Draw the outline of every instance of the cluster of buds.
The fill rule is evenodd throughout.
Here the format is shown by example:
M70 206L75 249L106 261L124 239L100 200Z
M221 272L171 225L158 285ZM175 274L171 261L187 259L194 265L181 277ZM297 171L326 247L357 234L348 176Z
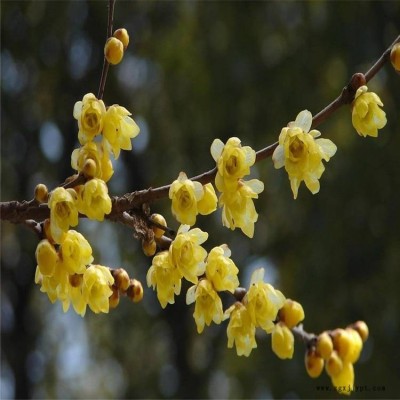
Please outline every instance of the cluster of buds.
M324 331L311 341L305 356L305 364L308 375L314 379L320 376L324 367L332 382L333 386L339 390L344 387L350 388L354 388L354 370L353 365L359 358L364 342L367 340L369 332L366 323L362 321L358 321L344 329L339 328L331 331ZM342 392L348 394L351 392Z
M129 36L127 31L124 27L116 30L113 34L113 36L107 39L104 49L104 54L107 62L113 65L116 65L120 63L124 55L124 51L125 51L129 43Z
M141 282L135 279L130 278L126 270L122 268L112 269L111 274L114 279L114 283L111 288L113 292L109 298L109 304L110 308L116 308L119 303L121 295L126 296L132 301L136 303L141 301L143 297L143 288Z
M150 216L149 221L151 226L152 232L150 238L146 238L142 239L142 248L143 252L146 256L150 257L154 256L157 250L157 243L161 249L163 246L163 236L167 229L167 223L164 217L160 214L155 213ZM163 226L166 229L162 229Z

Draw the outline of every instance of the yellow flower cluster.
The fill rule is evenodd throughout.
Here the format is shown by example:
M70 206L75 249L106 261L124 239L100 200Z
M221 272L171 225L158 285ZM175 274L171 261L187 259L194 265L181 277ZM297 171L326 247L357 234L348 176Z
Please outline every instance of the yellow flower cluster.
M65 313L71 305L79 315L84 316L88 305L96 313L102 312L109 313L109 298L112 293L111 286L115 282L108 268L98 265L92 265L92 250L88 242L80 233L69 229L63 236L59 245L53 245L49 239L43 239L38 245L36 251L37 268L34 282L41 285L41 291L47 294L52 304L58 299L62 304Z
M368 92L368 87L364 85L359 88L356 93L355 98L352 104L352 122L354 127L359 135L365 137L367 136L378 137L378 130L384 127L387 123L386 114L379 106L384 106L378 95L372 92Z
M364 343L368 337L368 328L364 321L359 321L343 329L336 329L332 331L326 331L318 335L316 342L306 353L305 358L305 364L307 372L311 378L317 378L322 372L324 365L327 373L330 377L333 385L341 394L350 394L354 387L354 369L353 364L358 360ZM350 390L341 390L341 388L350 388Z
M230 318L227 330L228 342L228 347L232 348L235 343L238 356L244 355L249 356L253 348L257 347L255 336L256 328L260 327L268 333L274 332L274 321L276 320L279 309L281 309L285 301L284 295L278 290L274 289L272 285L264 282L264 269L262 268L254 271L252 275L249 289L241 302L237 302L225 311L224 315L224 319Z
M235 137L231 137L225 145L219 138L214 140L211 147L211 153L213 158L217 164L217 172L215 180L216 187L221 193L219 200L219 206L223 208L222 215L222 219L223 225L233 230L237 227L241 229L243 233L252 238L254 234L254 224L258 218L253 202L264 189L263 183L256 179L245 181L241 178L250 174L250 167L255 163L256 155L255 151L249 146L241 147L241 141Z
M171 209L174 216L181 224L186 224L191 226L195 224L197 214L208 215L217 209L217 199L214 188L210 183L203 185L199 182L190 180L184 172L181 172L176 180L171 184L169 192L169 197L172 201Z
M208 239L208 234L197 228L190 230L188 225L181 225L175 239L171 244L169 249L158 253L152 260L152 264L147 273L147 285L152 287L157 290L157 296L162 307L164 308L169 304L175 303L174 295L179 295L181 291L181 280L184 278L195 284L198 282L198 277L204 273L205 265L204 261L207 255L206 251L201 245Z
M205 325L209 326L213 320L217 324L221 323L223 316L223 309L221 300L217 292L227 291L233 294L239 283L237 275L239 271L235 264L230 258L231 252L227 245L223 245L213 248L207 256L205 268L205 277L200 280L198 284L189 288L186 297L186 303L189 305L195 302L195 310L193 315L196 323L198 334L204 330Z
M312 115L307 109L298 114L295 121L288 124L288 127L283 128L279 137L279 144L275 150L272 157L275 168L278 169L284 166L288 174L294 198L297 198L298 188L303 180L308 188L313 194L319 192L320 187L319 180L325 169L322 160L329 161L331 157L335 154L337 149L335 144L328 139L315 139L322 134L316 130L310 130L312 123Z

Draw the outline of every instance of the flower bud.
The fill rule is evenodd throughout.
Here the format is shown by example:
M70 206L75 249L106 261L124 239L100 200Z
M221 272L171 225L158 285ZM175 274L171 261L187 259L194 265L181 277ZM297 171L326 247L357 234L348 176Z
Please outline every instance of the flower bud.
M53 276L54 272L58 259L58 255L53 245L46 239L40 241L36 249L36 254L35 252L36 259L40 272L44 276Z
M118 288L117 288L113 286L112 289L112 293L108 300L109 300L109 307L111 308L115 308L118 306L120 299L119 292Z
M352 328L357 331L361 338L363 342L367 342L366 341L368 338L369 334L369 330L367 324L363 321L358 321L348 327Z
M317 355L315 351L311 350L310 350L306 352L305 357L305 365L308 375L312 378L316 378L320 376L322 372L324 365L324 361L321 357Z
M279 317L280 321L284 322L286 326L290 329L297 325L297 324L303 320L305 316L303 308L300 303L297 302L290 299L286 299L284 305L279 311Z
M145 255L150 257L154 255L156 251L156 244L155 240L147 241L143 240L142 243L142 249Z
M123 268L119 268L111 271L112 275L114 278L114 284L117 288L123 292L125 292L128 288L130 284L130 279L128 273Z
M143 288L141 282L135 279L130 279L130 285L127 290L127 295L132 301L136 303L141 301L143 297Z
M106 42L104 49L104 54L106 59L110 64L115 65L120 63L123 57L124 53L123 43L118 39L114 37L110 37Z
M335 329L332 333L333 344L335 349L342 360L347 360L347 359L352 351L353 341L353 339L349 332L343 329L338 328L340 329Z
M151 221L163 226L167 226L167 224L165 218L160 214L155 214L152 214L150 218ZM156 226L153 226L152 229L156 238L158 238L162 237L165 232L166 231Z
M363 345L363 343L361 337L357 331L355 329L351 328L346 328L346 331L350 334L352 342L351 347L349 353L344 361L347 361L351 363L355 363L358 359L360 355Z
M317 339L316 348L317 353L324 359L327 360L330 356L333 350L333 343L331 338L328 332L322 332L318 337Z
M113 38L114 37L118 39L122 42L124 50L128 47L129 41L129 35L126 29L124 28L119 28L121 29L117 29L113 34Z
M47 202L48 196L48 189L46 185L42 184L38 184L35 188L34 195L35 200L40 203L44 203Z
M336 351L333 351L331 355L327 361L326 362L325 366L327 374L331 377L336 376L342 371L343 367L343 363L341 359Z
M400 72L400 43L396 43L392 48L390 55L390 59L393 66L396 71Z
M95 177L97 170L96 162L92 159L88 158L85 162L82 171L83 173L86 178L90 179L94 177Z

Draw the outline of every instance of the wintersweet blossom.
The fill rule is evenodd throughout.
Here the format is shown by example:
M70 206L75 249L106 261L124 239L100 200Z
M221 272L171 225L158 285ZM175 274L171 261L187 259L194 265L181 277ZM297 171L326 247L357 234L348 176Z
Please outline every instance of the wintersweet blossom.
M261 268L254 271L251 277L250 287L244 299L246 305L253 323L256 327L260 327L268 333L271 333L275 325L274 324L279 310L283 305L285 301L284 295L278 290L274 289L272 285L264 282L264 269Z
M86 181L85 185L78 186L78 208L80 213L85 214L88 218L100 221L103 221L105 214L110 214L112 207L111 200L108 194L108 188L104 181L97 178Z
M332 385L342 394L350 395L354 388L354 368L352 362L344 362L341 371L336 375L331 376Z
M237 302L224 312L224 318L230 318L230 320L227 328L228 344L228 348L232 348L235 343L236 346L237 356L249 356L253 348L258 347L255 338L255 326L252 322L249 312L245 305L240 302Z
M204 193L202 198L198 201L197 206L197 207L199 214L204 215L208 215L215 211L217 207L217 204L218 200L213 186L211 183L207 183L209 184L203 185L203 191Z
M227 291L234 293L235 289L239 286L239 281L237 276L239 271L234 262L230 258L231 252L227 245L224 245L215 247L208 253L206 268L206 274L207 280L211 282L216 291Z
M258 215L255 208L253 200L258 198L258 194L264 190L264 184L256 178L248 181L238 180L236 183L236 190L232 191L222 191L219 201L220 206L223 207L222 216L223 225L233 230L236 228L240 228L244 234L251 238L254 236L254 225L258 218Z
M204 232L197 228L190 230L188 225L182 225L179 229L176 237L169 248L169 255L171 263L176 267L180 274L180 276L195 284L198 282L198 277L204 273L205 267L205 263L204 261L207 255L207 251L200 245L208 239L208 233Z
M225 144L219 139L215 139L211 146L211 152L212 156L216 162L218 171L216 178L216 186L219 191L223 191L221 187L222 185L229 190L235 190L237 180L249 174L250 174L250 167L255 163L256 153L250 146L241 146L241 141L236 137L231 137Z
M378 130L384 127L387 123L386 114L379 106L383 107L383 103L377 94L373 92L368 92L368 87L364 85L359 88L356 93L355 98L352 104L352 122L354 127L359 135L365 137L367 136L378 137Z
M197 204L204 195L203 186L198 182L190 180L184 172L180 172L178 179L171 184L169 191L169 198L172 200L171 209L173 215L181 224L194 225L196 221L196 217L198 213L198 209Z
M308 189L314 194L318 192L320 188L319 180L325 169L322 160L329 161L331 157L335 154L337 149L335 144L328 139L316 139L321 133L316 130L310 130L312 123L312 115L307 109L298 114L295 121L288 124L288 127L283 128L279 137L279 144L275 150L272 157L276 169L280 168L284 166L288 173L292 191L295 199L297 197L298 189L302 181L304 181Z
M157 297L162 307L165 308L168 303L171 304L175 303L174 295L179 295L181 290L181 275L177 267L171 263L171 260L168 251L161 251L152 259L152 265L148 270L146 278L148 287L152 286L153 288L157 290Z
M109 309L109 303L108 299L112 293L111 287L114 282L114 279L111 274L109 268L99 265L92 265L88 267L83 275L82 290L82 294L86 302L94 313L104 312L102 313L108 313Z
M91 246L81 233L74 230L69 230L65 235L59 249L60 258L62 259L60 268L64 268L69 274L81 274L85 272L86 266L92 263L93 259Z
M210 282L206 279L201 279L198 284L189 288L186 295L186 304L190 305L195 301L195 310L193 315L196 323L198 333L200 334L204 329L205 325L209 326L213 320L217 324L221 323L223 316L222 302L220 298Z
M139 134L140 130L138 126L130 116L132 114L125 108L118 105L112 105L107 110L104 116L103 136L106 140L111 149L116 159L118 158L121 150L131 150L132 148L131 138L135 137Z
M58 254L56 250L52 244L46 239L41 240L37 246L35 254L39 270L42 276L52 276L54 273L57 264L59 260Z
M284 359L290 359L293 357L294 349L294 338L293 334L289 328L282 322L278 322L275 326L272 331L272 350L279 358Z
M106 112L106 109L103 101L97 99L93 93L89 93L84 96L82 100L75 103L73 111L73 116L78 122L79 131L78 135L79 143L84 144L93 140L96 135L100 134L103 128L103 119Z
M73 151L71 157L71 164L72 168L80 172L84 170L85 163L89 160L93 160L96 166L94 177L101 179L106 182L110 179L114 172L113 168L112 163L109 156L109 152L105 151L103 145L100 143L92 142L88 142L83 146Z
M70 226L76 226L78 222L77 195L74 189L65 189L62 187L58 187L52 191L48 202L48 206L50 209L50 229L52 237L56 243L60 243L63 236Z

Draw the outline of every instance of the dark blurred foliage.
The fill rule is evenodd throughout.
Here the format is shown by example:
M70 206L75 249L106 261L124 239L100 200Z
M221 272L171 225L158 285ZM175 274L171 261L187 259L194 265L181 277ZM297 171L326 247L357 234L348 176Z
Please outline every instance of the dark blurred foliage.
M314 114L336 97L354 72L365 71L399 33L400 2L196 2L116 1L115 28L127 27L132 41L121 65L111 68L105 92L105 104L119 103L131 110L142 131L134 141L135 151L123 154L115 165L116 172L109 185L112 195L169 183L183 170L190 176L214 167L209 148L214 138L240 137L243 143L258 149L275 141L282 127L306 107ZM286 172L274 169L270 159L256 165L253 175L265 181L265 191L255 204L260 214L253 241L221 226L220 216L198 217L198 226L210 232L207 248L227 242L241 271L242 284L247 285L250 271L258 266L266 267L266 278L287 296L301 301L306 311L305 329L315 332L346 325L358 319L366 320L372 333L355 368L357 385L369 385L371 391L352 395L356 398L396 398L400 393L399 317L400 247L400 163L400 77L388 64L369 85L384 101L388 122L377 139L359 137L352 127L349 107L340 110L318 129L337 144L338 150L322 176L320 193L313 196L302 185L297 201L293 200ZM326 374L314 381L308 377L303 366L304 346L297 342L293 361L281 361L270 351L270 338L260 333L258 347L249 358L237 357L234 349L226 349L226 322L197 335L191 307L185 306L184 294L162 311L152 290L145 288L145 299L140 305L124 301L109 315L93 315L89 310L84 320L70 311L64 314L59 303L52 305L33 283L37 238L25 227L2 223L1 294L1 324L2 334L1 379L2 397L71 398L335 398L335 392L318 392L315 386L329 384ZM70 153L77 145L77 125L72 116L73 104L89 92L98 93L108 8L106 1L31 1L1 1L1 133L2 201L30 199L36 184L42 182L53 188L71 174ZM111 266L122 266L144 283L149 262L127 228L107 222L100 224L81 221L79 228L93 245L96 262ZM176 228L166 199L151 205L154 212L163 212L171 226ZM385 391L372 392L372 385L385 386Z

